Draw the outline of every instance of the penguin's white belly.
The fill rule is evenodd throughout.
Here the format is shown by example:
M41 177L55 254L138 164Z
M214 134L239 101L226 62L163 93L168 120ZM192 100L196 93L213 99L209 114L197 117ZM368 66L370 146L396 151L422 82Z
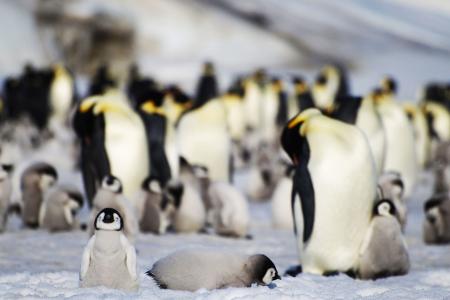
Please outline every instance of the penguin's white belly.
M4 178L0 183L0 232L1 232L5 229L4 227L6 224L7 213L10 202L10 200L12 192L12 187L11 180L8 178Z
M209 175L211 180L225 181L229 181L229 162L231 150L231 145L226 128L208 128L206 124L205 127L192 132L180 135L180 149L181 155L187 159L192 164L202 165L208 168Z
M129 291L136 291L138 288L138 282L132 278L128 271L126 264L126 255L125 250L121 249L113 253L105 253L98 251L94 248L88 270L84 278L81 282L81 287L87 287L104 286L115 289L119 289Z
M428 133L428 129L425 117L421 112L417 112L413 120L414 131L416 148L416 153L418 165L423 168L428 160L430 147L430 139Z
M257 129L260 127L261 119L261 110L262 94L259 89L259 88L256 84L252 84L251 86L246 89L246 94L244 99L244 103L245 115L247 119L247 125L253 129Z
M261 123L262 128L261 132L263 141L271 143L276 138L277 132L276 123L276 119L278 108L278 101L277 96L274 92L270 91L266 91L264 97L263 103L264 103L262 115L262 125Z
M391 104L385 103L387 104L381 104L379 108L385 130L387 144L384 171L395 171L399 172L404 180L405 187L404 191L405 197L409 196L415 183L417 174L417 167L414 138L411 126L406 116L401 107L398 107L395 103Z
M240 141L244 137L245 133L245 117L243 105L241 100L229 101L231 102L226 104L227 110L227 122L230 134L231 139L236 141Z
M372 157L367 144L360 142L343 149L338 147L328 150L324 149L324 153L312 152L308 168L311 174L315 195L315 216L312 234L309 241L304 245L304 250L301 256L303 269L305 272L321 274L325 271L346 271L352 269L357 261L359 248L368 227L375 197L375 172ZM324 137L316 136L318 140Z
M274 191L272 198L272 223L275 228L285 229L289 229L293 230L293 223L291 199L293 182L291 178L283 177L278 183L278 184Z
M148 149L147 145L145 131L141 120L134 118L128 118L122 115L115 113L107 113L105 116L106 129L105 127L105 146L107 151L112 174L120 179L123 185L123 192L129 199L139 190L142 182L149 173Z
M360 111L358 113L357 119L355 125L362 130L365 134L368 140L372 153L373 153L377 174L381 174L383 170L384 166L385 157L386 149L386 139L384 130L383 125L381 119L378 115L374 108L373 109L361 107Z
M200 195L193 187L185 183L180 207L178 209L175 215L174 224L175 231L180 232L195 232L200 230L204 225L206 221L206 213L204 205Z
M72 81L69 76L62 76L54 80L50 90L50 94L51 104L53 112L52 117L56 118L58 121L63 122L68 115L72 101L73 95L73 85Z

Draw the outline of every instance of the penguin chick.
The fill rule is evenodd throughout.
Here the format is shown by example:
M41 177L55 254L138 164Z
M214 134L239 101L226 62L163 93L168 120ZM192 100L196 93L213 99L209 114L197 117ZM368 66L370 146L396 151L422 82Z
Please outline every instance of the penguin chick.
M164 192L159 181L148 177L143 183L142 189L143 197L140 212L139 225L142 232L149 232L157 234L164 234L172 222L176 209L175 205Z
M90 220L91 220L90 225L91 226L89 231L91 235L94 233L94 221L98 213L103 209L108 207L116 209L123 216L124 230L124 234L131 243L134 243L139 230L139 228L136 211L130 202L125 197L122 192L122 185L119 179L112 175L108 175L103 178L101 186L94 197Z
M210 220L216 233L220 235L234 237L244 237L247 235L249 226L249 210L246 198L242 194L239 190L230 184L223 182L215 182L210 185L208 192L210 203L212 204L211 215L212 220Z
M55 168L47 163L39 162L33 164L26 169L22 174L20 182L21 182L22 200L23 204L22 215L23 224L28 227L33 228L38 228L39 214L44 194L50 187L54 185L57 180L58 176Z
M375 205L373 218L362 245L359 257L359 266L357 272L358 277L362 279L376 279L391 276L403 275L408 273L410 266L409 257L406 244L401 231L400 225L396 218L395 205L389 200L385 199L380 201Z
M403 181L401 175L397 172L390 171L392 172L386 172L381 175L378 180L378 185L381 190L382 195L381 199L390 199L393 203L395 207L396 212L396 216L400 224L403 232L406 225L407 219L407 209L403 193L404 189Z
M177 208L174 216L173 225L174 230L179 233L199 232L204 226L206 222L206 213L204 204L200 192L193 187L189 182L177 181L170 181L166 189L167 191L167 196L170 201L174 203Z
M199 248L201 249L188 249L175 252L166 257L159 260L153 266L146 274L153 278L160 288L178 290L195 291L203 288L208 290L232 287L249 287L254 283L262 285L268 285L274 280L280 279L278 272L273 262L266 256L262 254L250 255L252 256L229 253Z
M80 287L89 287L104 286L110 288L128 291L138 291L139 285L136 264L136 253L135 249L129 242L123 233L123 229L124 225L123 220L119 212L111 208L105 208L100 211L94 220L95 234L96 235L92 236L84 250L81 266L80 275Z
M293 177L295 169L292 165L288 165L286 169L284 176L280 179L273 193L271 202L272 212L272 223L275 228L282 229L288 229L293 230L294 228L293 218L291 204L291 198L293 183Z
M12 170L12 165L5 164L1 164L0 167L0 232L3 232L5 229L7 221L9 206L10 208L10 202L12 191L11 175L10 174Z
M83 205L83 198L81 193L77 188L68 186L61 186L57 185L49 189L45 194L43 202L40 209L39 218L39 226L48 230L51 232L62 231L68 231L79 228L80 224L76 218L77 214Z
M436 194L427 201L424 206L425 218L423 228L423 239L426 244L445 244L450 242L450 201L448 193L444 193L440 194Z

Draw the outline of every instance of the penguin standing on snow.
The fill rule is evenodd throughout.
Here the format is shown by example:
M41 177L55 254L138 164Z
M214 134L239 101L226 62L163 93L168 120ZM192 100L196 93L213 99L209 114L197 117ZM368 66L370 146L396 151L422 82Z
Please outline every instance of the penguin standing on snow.
M411 103L404 103L403 106L406 112L411 124L413 128L417 160L418 165L422 170L426 165L430 158L431 142L430 138L428 125L425 113L422 105L418 105Z
M77 214L83 205L83 198L81 193L76 188L68 186L56 186L51 188L47 191L40 209L39 218L39 226L52 232L61 231L68 231L79 228L80 224L76 218Z
M379 191L381 192L380 199L389 199L394 205L395 210L396 214L395 215L403 231L406 225L407 219L407 209L404 196L404 185L400 174L396 172L387 172L380 175L378 181Z
M39 214L43 200L44 194L50 187L54 185L58 177L56 169L49 164L42 162L31 164L22 174L20 182L22 197L22 219L24 226L32 228L37 228L39 224Z
M168 256L157 261L153 266L146 274L153 278L156 283L160 288L167 289L191 291L193 292L203 288L208 290L232 287L249 287L255 283L261 285L268 285L274 280L281 279L273 262L266 256L262 254L250 255L250 256L211 250L207 249L188 249L174 252Z
M312 94L315 107L323 111L327 112L331 112L334 108L339 106L340 98L348 95L349 91L348 82L345 73L343 69L335 66L325 66L320 72L312 88Z
M137 215L136 210L123 194L122 184L118 178L112 175L108 175L103 179L101 188L97 192L93 202L93 206L91 212L90 223L92 226L97 215L102 209L109 207L116 209L124 217L123 224L124 229L123 231L125 235L131 243L134 243L139 230ZM90 234L94 234L94 227L90 227Z
M4 231L6 226L8 214L8 210L10 206L10 202L12 191L11 175L12 169L12 165L4 164L0 164L0 232Z
M327 274L338 271L345 272L354 269L357 263L359 248L369 226L373 207L376 196L376 172L370 147L364 134L357 127L323 116L317 109L308 109L289 121L283 131L281 141L283 148L290 157L295 167L292 195L292 208L294 220L294 229L297 239L299 258L304 272L319 274ZM337 177L335 172L340 173Z
M129 242L123 233L124 222L120 213L114 209L110 208L103 208L97 215L94 221L95 234L92 236L84 250L81 264L80 277L80 287L86 288L100 286L134 292L138 290L139 284L136 263L136 253L135 249Z
M409 197L415 184L417 176L417 165L413 129L407 117L407 115L399 103L396 103L394 98L397 88L396 82L391 78L385 78L382 83L383 87L381 93L377 91L375 97L377 109L381 117L386 136L386 153L384 167L384 171L395 171L400 173L403 179L404 185L404 193L406 198Z
M78 112L74 119L74 127L77 134L82 140L82 172L89 199L92 197L104 176L108 174L113 174L121 180L123 187L123 193L130 198L140 189L140 183L149 175L149 149L144 125L140 117L127 104L107 96L100 96L87 99L80 104Z
M406 244L401 231L400 225L396 218L396 213L394 204L389 200L384 199L378 202L375 206L372 220L365 239L361 247L358 268L356 273L359 278L364 279L376 279L391 276L405 275L409 270L410 266L409 257Z

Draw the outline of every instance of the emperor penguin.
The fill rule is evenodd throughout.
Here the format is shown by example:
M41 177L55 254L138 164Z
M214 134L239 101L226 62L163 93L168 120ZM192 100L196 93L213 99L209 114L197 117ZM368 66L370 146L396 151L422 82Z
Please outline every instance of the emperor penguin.
M288 122L281 136L281 144L295 166L292 195L292 208L294 220L294 230L297 240L299 259L304 272L318 274L326 274L330 272L344 272L354 269L357 264L359 249L370 223L372 211L376 197L376 174L374 162L370 147L364 133L355 126L324 116L316 109L309 109L299 114Z
M95 234L90 239L83 252L79 280L81 288L103 286L114 289L118 289L130 292L134 292L138 290L139 286L139 282L136 263L136 253L135 249L123 233L124 221L120 213L116 210L112 208L104 208L96 216L94 222Z
M287 105L286 94L283 89L283 84L280 78L275 77L270 82L265 85L263 92L262 113L261 128L261 139L263 143L274 144L278 135L278 124L280 127L286 123L287 113Z
M424 110L426 115L431 143L430 147L431 155L434 155L439 143L444 142L450 141L450 113L444 105L438 103L432 102L426 102L424 105Z
M266 74L263 69L259 69L251 76L250 76L243 81L244 93L244 110L246 118L246 126L249 131L257 131L261 127L262 117L262 110L263 88L266 78Z
M123 195L123 188L120 179L112 175L106 175L102 181L102 185L98 190L95 196L90 216L90 235L94 234L94 221L98 213L105 208L115 208L123 216L124 234L133 245L139 231L138 218L137 211L129 200Z
M232 185L225 182L212 182L209 187L208 192L209 200L212 207L210 211L211 218L210 222L213 226L214 230L216 234L224 236L242 238L248 235L250 219L249 209L247 201L242 192Z
M383 172L386 154L386 149L387 145L385 129L384 128L381 117L377 109L373 93L370 93L362 99L361 103L358 110L355 122L355 125L364 132L369 142L374 158L377 174L379 175Z
M11 173L13 169L12 165L2 163L0 166L0 232L4 231L6 227L8 215L8 212L10 205L12 190Z
M426 244L446 244L450 243L450 216L448 212L450 211L450 198L448 192L444 193L439 193L435 194L429 199L425 202L424 207L425 218L423 224L423 239Z
M109 66L105 64L100 66L99 66L94 76L91 80L90 86L89 87L88 94L89 96L100 95L104 94L108 89L114 88L117 86L117 82L114 80L110 74L109 67Z
M402 235L401 227L396 218L395 205L389 200L385 199L378 202L375 206L372 220L364 241L361 247L359 258L358 268L356 273L359 278L364 279L376 279L391 276L395 276L404 275L408 273L410 266L410 262L406 243Z
M386 172L380 175L378 179L379 192L381 192L380 199L389 199L393 203L395 210L396 214L395 215L401 227L402 231L404 230L406 225L407 219L407 211L406 202L404 196L404 186L401 175L399 173L390 171L392 172Z
M171 224L172 225L176 208L175 199L168 196L158 180L152 177L148 177L142 184L142 190L135 201L135 205L138 211L138 217L140 230L143 232L148 232L156 234L165 234Z
M289 120L295 116L300 112L309 108L314 108L314 104L310 89L305 79L299 76L295 76L292 81L293 81L293 86L294 90L293 97L293 104L289 105Z
M88 161L82 162L91 173L89 178L83 178L85 182L86 186L90 187L90 197L92 197L104 176L108 174L113 174L120 179L122 183L124 195L129 198L133 196L140 188L142 181L146 178L150 171L149 150L145 127L139 115L132 110L126 103L114 99L110 99L106 96L99 96L101 97L89 98L80 105L81 112L75 122L75 126L85 130L86 155L81 158ZM83 125L83 116L86 116L87 124L91 124L91 126ZM85 177L85 174L90 172L83 172L83 177Z
M312 88L312 97L314 102L314 106L322 111L331 112L338 103L337 102L340 97L348 94L348 85L343 71L338 68L337 66L328 65L321 69L318 75Z
M209 249L194 248L192 249L186 249L177 251L157 261L153 266L146 274L151 277L159 287L163 289L182 290L194 292L200 289L206 289L211 290L232 287L249 287L253 284L263 285L267 285L280 278L275 265L265 254L246 255L231 253Z
M56 183L58 176L56 169L50 164L43 162L38 162L32 164L24 170L21 176L20 182L22 197L22 221L25 226L31 228L37 228L39 224L39 214L45 192Z
M53 68L54 77L51 83L50 90L50 103L52 112L50 120L50 126L62 126L66 125L71 107L74 99L75 94L74 89L74 81L70 73L64 66L60 64L56 64Z
M410 196L416 181L418 171L416 157L415 144L413 132L413 128L410 123L405 112L400 104L395 102L393 98L395 93L395 89L389 89L389 86L394 86L393 84L385 83L386 88L382 91L376 91L375 96L377 109L381 117L386 137L386 154L384 164L384 171L395 171L400 173L403 179L404 185L404 192L406 199Z
M230 181L232 176L230 167L231 161L231 141L227 124L227 116L225 107L223 103L220 99L213 99L204 104L203 106L192 109L184 113L178 122L177 132L180 155L187 159L192 164L202 165L208 168L211 180L226 181ZM206 145L201 147L198 145Z
M418 167L422 169L426 166L430 158L431 144L428 125L425 113L424 112L422 104L404 103L403 106L413 127L415 144Z
M197 84L195 96L194 107L199 107L203 105L210 100L217 98L219 93L218 89L217 78L216 80L215 70L214 66L212 62L205 62L203 66L203 71L201 76Z
M286 229L293 230L294 228L291 203L291 198L293 182L293 177L295 169L292 165L286 166L286 168L284 175L278 182L273 193L271 200L272 222L273 228L282 229Z
M80 228L80 225L77 219L77 214L81 209L83 205L83 199L82 195L78 189L71 186L57 185L50 188L45 194L44 199L39 212L39 227L49 230L51 232L64 231L68 231Z

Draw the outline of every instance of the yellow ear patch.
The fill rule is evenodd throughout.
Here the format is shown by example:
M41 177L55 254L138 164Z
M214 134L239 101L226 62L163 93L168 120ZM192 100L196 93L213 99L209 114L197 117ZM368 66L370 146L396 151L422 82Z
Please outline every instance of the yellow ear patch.
M126 115L128 114L127 107L117 101L111 101L105 100L103 101L99 101L95 106L93 111L95 115L97 115L101 113L110 112L115 112L122 113Z
M321 113L318 109L312 108L310 108L297 115L297 116L288 123L287 127L290 129L303 122L307 120L311 117L315 115L320 115Z
M79 107L79 111L83 113L87 112L98 100L94 98L88 98L84 100L83 100Z
M151 114L159 114L164 116L165 114L165 112L163 108L159 107L156 106L153 101L149 100L147 101L141 105L140 109L145 112Z
M405 103L403 106L403 107L405 111L406 112L412 115L416 115L415 114L417 110L417 109L414 105L409 103Z

